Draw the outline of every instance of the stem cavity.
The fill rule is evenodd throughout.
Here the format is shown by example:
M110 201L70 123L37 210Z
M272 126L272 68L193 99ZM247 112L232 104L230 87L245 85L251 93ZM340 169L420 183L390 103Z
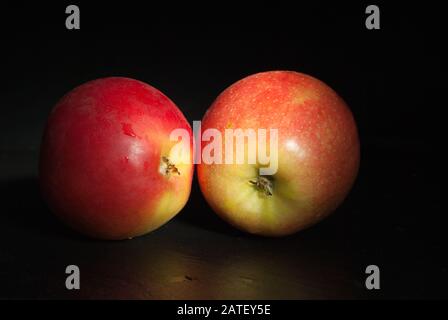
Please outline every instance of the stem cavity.
M180 175L180 171L178 169L174 164L170 162L169 158L165 156L162 156L162 160L161 162L160 169L161 173L167 176L168 176L171 174L176 174Z
M249 180L249 184L250 183L256 188L267 196L272 196L273 194L273 183L272 179L265 176L259 176L255 179Z

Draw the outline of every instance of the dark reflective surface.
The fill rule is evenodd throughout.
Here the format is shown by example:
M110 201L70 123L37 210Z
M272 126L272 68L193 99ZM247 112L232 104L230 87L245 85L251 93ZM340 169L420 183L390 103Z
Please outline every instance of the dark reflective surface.
M393 193L398 188L407 188L409 193L422 192L413 181L425 178L405 174L393 177L382 191L375 193L376 201L371 201L370 186L378 186L374 168L367 162L351 195L335 214L316 226L290 237L274 239L251 236L238 232L220 220L206 205L195 180L192 196L187 206L175 219L155 232L132 240L111 242L88 239L67 229L54 218L40 198L35 168L37 153L32 151L2 153L2 167L9 169L1 181L0 191L2 195L0 271L0 298L149 299L327 299L440 296L443 282L446 278L446 267L435 252L436 248L427 243L437 244L438 236L431 237L423 230L426 239L421 241L415 234L419 229L412 205L403 202L404 198ZM369 264L378 264L382 271L382 290L376 293L364 289L365 267ZM81 272L81 291L70 291L65 288L65 267L71 264L79 265ZM400 154L396 153L396 161L400 161Z

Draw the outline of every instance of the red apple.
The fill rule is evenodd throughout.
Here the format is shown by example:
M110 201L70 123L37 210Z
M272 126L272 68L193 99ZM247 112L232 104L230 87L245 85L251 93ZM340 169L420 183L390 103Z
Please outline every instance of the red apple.
M322 82L308 75L287 71L275 71L256 74L243 79L232 85L219 95L202 119L202 134L211 128L217 129L224 137L226 129L278 129L278 149L267 148L278 160L278 167L274 175L263 175L259 169L264 166L258 162L252 164L247 161L241 164L207 164L203 162L198 165L198 177L201 189L207 201L217 214L237 228L251 233L269 236L281 236L291 234L316 223L332 212L345 198L352 186L357 174L359 162L359 143L356 125L351 112L344 102L332 89ZM211 142L202 141L202 151ZM223 145L222 151L224 159L226 150ZM244 150L249 150L245 144ZM267 141L271 139L269 133Z
M189 197L193 172L191 128L182 113L171 100L155 88L142 82L128 78L112 77L88 82L72 90L59 101L49 117L41 147L40 162L40 182L43 195L54 213L73 228L92 237L106 239L122 239L131 238L152 231L167 222L181 210ZM170 152L177 141L171 141L170 134L175 129L184 129L189 136L189 152L186 159L180 159L180 153Z

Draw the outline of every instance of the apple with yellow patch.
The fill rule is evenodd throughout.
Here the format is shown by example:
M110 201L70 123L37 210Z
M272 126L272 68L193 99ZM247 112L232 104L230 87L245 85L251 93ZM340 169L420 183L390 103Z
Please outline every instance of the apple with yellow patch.
M193 171L192 150L193 146L191 129L183 114L172 101L158 90L147 84L133 79L118 77L109 77L88 82L72 90L61 99L50 114L41 146L40 161L40 183L43 195L53 212L71 227L92 237L104 239L124 239L142 235L159 227L168 221L182 209L187 201L190 193ZM172 152L173 146L179 143L169 137L174 129L183 129L189 136L189 152L180 153Z
M360 155L357 128L351 112L344 101L326 84L308 75L290 71L273 71L252 75L241 80L232 85L219 95L204 116L201 129L203 133L211 128L219 130L224 137L227 128L254 129L277 129L278 138L277 148L269 151L272 159L277 158L278 168L274 174L262 175L260 170L263 166L259 162L236 164L202 163L198 165L198 177L201 189L207 201L217 214L234 226L250 233L268 236L282 236L294 233L318 222L337 208L348 194L357 176ZM202 141L201 148L205 149L209 141ZM222 151L224 159L226 150L223 145ZM243 149L248 150L246 145Z

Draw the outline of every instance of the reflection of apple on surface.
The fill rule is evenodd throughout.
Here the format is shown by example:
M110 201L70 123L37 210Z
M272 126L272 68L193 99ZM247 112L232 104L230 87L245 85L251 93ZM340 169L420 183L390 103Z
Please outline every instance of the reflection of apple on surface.
M251 233L270 236L280 236L294 233L319 221L328 215L341 203L348 193L356 177L359 163L359 141L355 122L350 111L342 99L330 88L322 82L312 77L300 73L284 71L276 71L256 74L240 80L225 90L215 101L204 116L202 123L202 133L209 128L217 128L223 136L226 128L278 129L278 169L275 174L268 176L259 175L258 164L198 164L198 177L201 189L207 201L217 214L237 228ZM202 148L210 142L202 141Z
M190 193L193 170L192 158L181 161L175 157L180 154L170 154L170 150L177 141L170 141L170 133L175 129L185 129L191 136L191 128L181 112L172 101L155 88L133 79L115 77L96 80L84 84L71 91L60 100L50 115L42 142L40 158L40 181L43 194L53 212L74 229L93 237L107 239L124 239L144 234L157 228L168 221L181 210L187 201ZM192 141L190 147L190 157L192 157Z

